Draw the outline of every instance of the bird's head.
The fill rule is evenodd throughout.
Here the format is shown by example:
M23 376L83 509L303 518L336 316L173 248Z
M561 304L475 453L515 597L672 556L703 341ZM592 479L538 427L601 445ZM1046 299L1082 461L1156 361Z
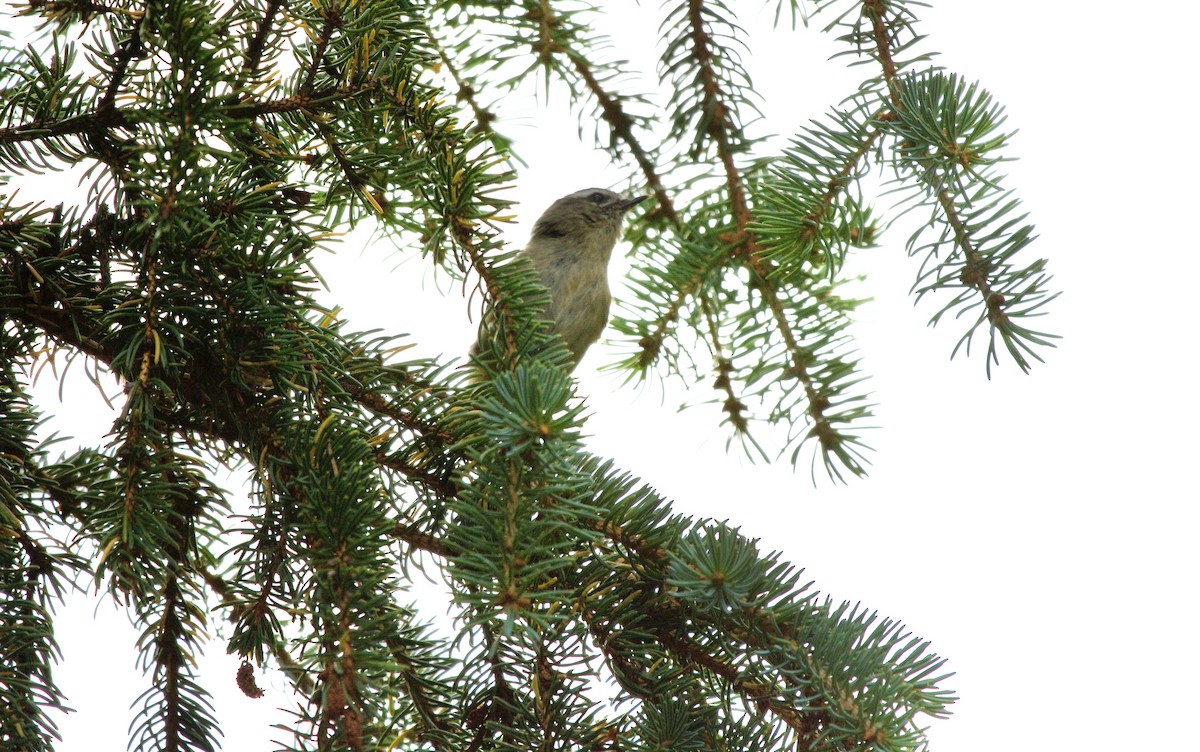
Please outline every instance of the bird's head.
M628 198L610 190L599 188L589 188L565 196L557 200L544 212L535 225L532 237L536 239L562 238L569 241L584 242L594 239L603 239L608 241L609 251L618 238L623 215L631 208L645 199L645 195Z

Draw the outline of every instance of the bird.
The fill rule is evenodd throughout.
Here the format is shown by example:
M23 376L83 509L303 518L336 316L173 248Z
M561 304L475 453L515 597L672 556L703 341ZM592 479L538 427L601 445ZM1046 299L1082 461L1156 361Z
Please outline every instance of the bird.
M563 338L571 354L571 370L577 365L587 350L600 336L608 321L611 298L608 282L607 267L616 243L620 236L625 213L649 196L626 197L604 188L589 188L566 195L551 204L535 223L529 242L520 254L530 262L549 294L549 302L538 318L551 322L553 331Z

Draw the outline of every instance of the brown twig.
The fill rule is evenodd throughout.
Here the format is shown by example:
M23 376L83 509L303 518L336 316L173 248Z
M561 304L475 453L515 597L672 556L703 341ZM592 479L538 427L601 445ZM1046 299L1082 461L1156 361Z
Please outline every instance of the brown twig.
M676 230L682 229L682 222L656 168L649 155L634 134L632 118L624 111L620 99L606 90L596 77L586 60L579 54L571 52L569 56L571 63L597 101L603 118L610 126L617 137L624 143L639 166L654 197L655 211L665 217Z
M267 6L255 32L247 48L242 72L251 77L257 74L258 70L265 47L267 37L271 32L274 23L275 17L287 0L268 0Z
M388 530L391 535L417 549L431 553L443 558L451 558L454 554L453 549L443 540L435 536L421 531L410 525L397 525Z
M744 671L717 658L693 641L670 630L662 630L657 633L660 643L686 666L699 668L718 676L760 709L768 711L795 732L799 738L811 744L828 720L824 711L807 708L801 711L780 697L782 691L769 684L752 680Z
M491 125L496 118L495 114L479 103L475 96L475 87L456 66L446 50L438 44L438 51L439 57L450 73L451 77L458 86L457 95L460 100L466 102L474 114L476 123L474 127L476 131L494 136L496 134Z
M897 68L892 55L890 45L890 39L884 17L886 10L885 3L881 0L864 0L862 14L871 20L873 37L876 45L876 56L883 68L883 74L885 82L888 86L892 103L896 108L900 107L896 85Z
M312 58L311 65L305 73L305 77L299 89L299 93L306 96L311 94L318 71L322 64L326 50L334 32L341 24L340 11L333 6L326 6L324 20Z

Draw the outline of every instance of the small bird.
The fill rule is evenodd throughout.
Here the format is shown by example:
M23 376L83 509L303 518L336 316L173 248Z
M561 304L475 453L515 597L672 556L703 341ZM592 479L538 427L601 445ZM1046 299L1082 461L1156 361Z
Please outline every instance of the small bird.
M590 345L598 339L608 321L611 296L608 285L607 268L614 247L620 236L623 218L629 209L646 199L645 195L627 198L606 189L590 188L564 196L553 203L536 222L529 243L521 254L530 261L549 293L550 301L540 318L553 323L553 331L563 338L572 355L572 367L576 366Z

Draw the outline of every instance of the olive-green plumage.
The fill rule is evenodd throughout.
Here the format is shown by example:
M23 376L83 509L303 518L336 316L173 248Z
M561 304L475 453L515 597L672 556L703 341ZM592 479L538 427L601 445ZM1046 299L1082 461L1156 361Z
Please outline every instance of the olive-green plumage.
M522 253L532 264L550 295L550 301L541 318L554 323L554 331L563 338L571 352L573 364L577 365L590 345L598 339L607 323L611 298L607 276L607 266L615 245L620 236L624 214L647 196L627 198L606 189L592 188L570 194L554 202L536 222L529 243Z
M591 344L597 340L607 324L611 299L607 276L607 266L621 231L623 216L627 210L645 198L641 196L629 199L608 190L593 188L573 193L554 202L536 222L529 244L523 253L531 262L550 293L550 302L542 318L554 323L554 331L564 338L576 365Z

